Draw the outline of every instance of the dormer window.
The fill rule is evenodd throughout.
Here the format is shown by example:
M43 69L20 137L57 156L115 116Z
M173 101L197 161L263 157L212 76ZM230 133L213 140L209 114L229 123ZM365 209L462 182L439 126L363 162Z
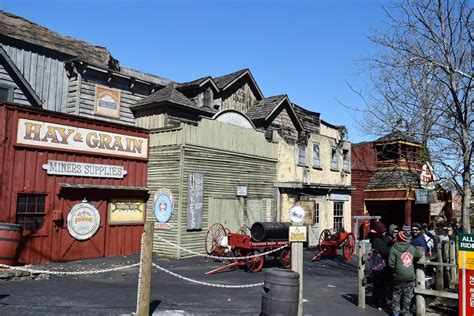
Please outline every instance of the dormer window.
M211 108L213 107L213 100L214 100L213 96L213 92L211 88L208 88L204 93L204 95L203 106Z
M377 146L377 160L380 161L394 161L399 159L398 148L397 144L383 144L385 145Z

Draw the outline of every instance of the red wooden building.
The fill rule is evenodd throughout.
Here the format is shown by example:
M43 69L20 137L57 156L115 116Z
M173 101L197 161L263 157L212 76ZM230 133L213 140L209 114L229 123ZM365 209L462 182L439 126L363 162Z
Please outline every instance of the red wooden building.
M20 259L21 263L39 263L51 261L61 261L138 253L145 217L145 203L149 195L146 188L149 134L146 130L28 107L0 104L0 222L21 224L24 228Z
M409 225L414 222L429 223L436 216L441 215L449 217L451 208L450 197L450 193L443 190L437 186L432 175L431 167L423 162L423 148L419 142L399 132L393 132L373 142L366 142L352 145L352 185L357 188L352 194L352 216L370 215L375 216L382 216L382 221L386 224ZM434 212L442 210L444 214L435 214ZM432 178L423 180L424 175ZM444 207L439 207L440 203Z

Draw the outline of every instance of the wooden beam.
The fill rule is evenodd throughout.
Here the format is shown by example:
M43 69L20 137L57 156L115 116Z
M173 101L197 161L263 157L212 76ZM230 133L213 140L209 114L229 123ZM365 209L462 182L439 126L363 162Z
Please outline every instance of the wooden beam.
M426 289L415 288L415 294L425 295L432 296L447 298L458 300L458 293L453 292L441 291L436 290Z

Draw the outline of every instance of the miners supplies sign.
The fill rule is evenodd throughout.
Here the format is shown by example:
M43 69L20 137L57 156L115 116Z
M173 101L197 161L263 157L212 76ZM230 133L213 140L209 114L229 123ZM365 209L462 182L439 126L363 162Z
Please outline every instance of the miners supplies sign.
M121 224L140 224L144 223L145 217L145 202L141 200L125 199L112 199L108 205L108 223L112 225Z
M121 134L105 132L101 131L45 122L25 119L18 119L17 144L30 145L40 147L88 152L99 154L106 154L118 156L123 156L146 159L148 156L148 140L145 138Z
M167 189L164 188L157 190L154 197L153 210L154 215L158 222L163 223L167 223L170 219L173 213L174 206L173 195L171 191Z
M86 240L93 236L97 231L99 227L100 221L100 215L98 210L94 206L84 201L77 204L71 208L67 217L67 226L69 234L74 238L78 240Z
M188 190L188 196L187 219L187 229L189 230L202 229L202 220L203 198L203 173L194 172L189 174Z
M120 117L120 91L97 85L95 93L95 105L94 109L96 114L114 117Z
M48 160L48 163L41 166L46 170L48 174L53 175L79 176L86 177L114 178L123 178L127 173L123 166L82 163L64 161Z

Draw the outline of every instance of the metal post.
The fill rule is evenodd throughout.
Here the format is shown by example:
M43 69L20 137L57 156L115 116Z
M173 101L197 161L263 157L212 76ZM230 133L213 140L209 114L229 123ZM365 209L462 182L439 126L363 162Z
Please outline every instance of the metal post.
M138 300L138 316L149 316L150 300L151 274L152 268L152 253L153 249L154 229L153 222L145 222L145 235L143 243L142 252L142 257L140 273L139 295Z
M299 291L298 312L297 316L303 316L303 242L291 242L291 267L292 271L299 273L300 279ZM293 224L296 225L304 227L301 222L301 224Z
M365 242L360 241L358 244L358 299L358 307L365 308L366 303L365 301L366 289L365 291L366 284L364 272L365 272L365 263L366 259L365 248Z
M416 288L423 289L425 289L425 277L424 266L420 264L419 263L416 267ZM416 315L423 316L426 314L425 298L424 298L422 294L416 294ZM421 257L420 256L420 261L425 261L425 248L423 247L417 247L417 252L420 253Z

